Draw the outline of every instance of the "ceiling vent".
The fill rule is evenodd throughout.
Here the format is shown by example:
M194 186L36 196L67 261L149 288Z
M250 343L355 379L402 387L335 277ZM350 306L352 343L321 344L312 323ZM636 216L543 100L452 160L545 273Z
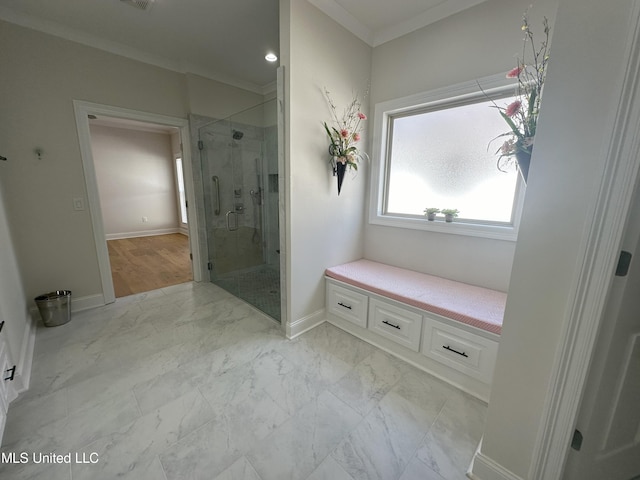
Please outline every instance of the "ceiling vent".
M152 6L155 0L119 0L122 2L126 4L134 7L141 10L148 11Z

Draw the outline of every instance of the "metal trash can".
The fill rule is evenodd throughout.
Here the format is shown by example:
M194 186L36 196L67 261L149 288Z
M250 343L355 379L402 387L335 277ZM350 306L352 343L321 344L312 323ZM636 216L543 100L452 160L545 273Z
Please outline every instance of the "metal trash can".
M34 299L44 323L45 327L52 327L65 324L71 320L71 291L65 290L58 290L58 291L47 293L39 296Z

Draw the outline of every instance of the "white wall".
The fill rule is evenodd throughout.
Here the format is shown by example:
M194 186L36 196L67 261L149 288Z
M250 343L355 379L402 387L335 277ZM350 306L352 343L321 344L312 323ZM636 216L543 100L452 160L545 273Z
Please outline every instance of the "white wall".
M551 382L553 361L558 349L558 339L570 311L572 294L581 262L580 251L598 192L612 120L618 100L617 91L625 66L623 58L631 0L605 3L595 0L560 0L536 142L529 178L520 235L516 249L503 329L482 447L483 454L521 478L526 479L531 465L533 449ZM562 215L558 215L558 205L562 205Z
M0 102L3 110L0 140L2 155L12 159L5 166L0 179L5 190L7 215L14 239L15 255L22 276L27 299L53 289L63 288L72 290L75 298L88 297L102 293L96 250L88 208L84 211L74 211L73 198L79 196L87 199L72 101L78 100L183 118L192 110L199 108L218 119L256 102L256 94L200 77L196 79L5 22L0 23L0 62L3 67L3 77L0 83ZM38 160L33 150L40 146L44 152L42 160Z
M513 67L522 47L520 25L522 14L530 4L530 0L490 0L482 4L375 48L373 52L371 110L377 103L508 71ZM371 259L503 291L508 291L515 242L443 234L367 224L365 232L365 256ZM541 30L541 18L546 16L553 21L558 0L537 0L530 10L530 20L534 29Z
M261 95L247 91L240 88L212 81L194 74L185 74L186 84L187 102L190 113L218 119L223 119L246 109L262 103L265 98ZM275 78L275 66L274 68L274 80Z
M179 225L175 176L171 138L168 133L159 133L97 125L91 125L91 142L105 232L108 239L135 236L156 233L169 233L178 229ZM143 217L147 218L147 222L143 222Z
M330 110L323 96L324 86L332 92L334 101L340 110L352 100L354 92L365 93L370 72L371 48L306 1L293 1L283 0L280 5L281 13L281 62L285 67L286 150L287 204L290 229L287 233L288 260L287 277L289 288L289 312L291 322L296 322L322 310L324 306L324 291L323 272L327 267L363 257L363 233L366 185L368 181L368 166L364 163L355 178L347 172L340 196L337 195L336 178L332 176L328 154L328 140L322 126L322 121L330 121ZM367 146L365 138L361 145Z

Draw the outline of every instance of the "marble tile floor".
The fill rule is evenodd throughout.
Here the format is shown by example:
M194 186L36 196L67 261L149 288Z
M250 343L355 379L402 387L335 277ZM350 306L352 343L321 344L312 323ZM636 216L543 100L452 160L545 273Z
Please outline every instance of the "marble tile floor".
M325 322L293 340L284 338L279 324L213 284L189 283L120 299L113 305L73 314L70 324L38 331L30 389L10 406L1 452L0 477L5 480L31 479L64 480L100 479L173 480L371 480L462 480L481 435L487 405Z

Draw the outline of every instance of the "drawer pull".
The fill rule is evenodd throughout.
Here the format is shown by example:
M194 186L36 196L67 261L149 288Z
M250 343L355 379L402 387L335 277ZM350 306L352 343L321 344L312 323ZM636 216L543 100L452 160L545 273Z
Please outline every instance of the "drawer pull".
M339 302L338 305L348 309L351 310L352 308L352 307L341 302Z
M381 323L383 323L397 329L401 329L401 327L397 325L395 325L391 323L386 320L385 320Z
M457 354L468 358L468 356L465 352L461 352L451 348L450 346L444 346L443 344L443 348Z

